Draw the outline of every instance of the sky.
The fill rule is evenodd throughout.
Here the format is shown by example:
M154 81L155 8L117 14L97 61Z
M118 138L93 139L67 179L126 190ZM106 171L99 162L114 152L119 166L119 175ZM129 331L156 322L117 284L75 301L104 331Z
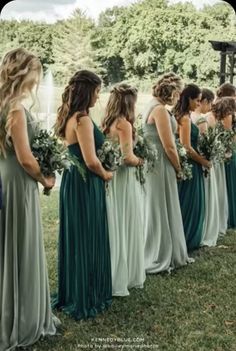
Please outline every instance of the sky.
M14 0L16 1L11 1L6 4L1 11L0 19L15 19L19 20L24 19L29 19L34 21L41 20L45 21L49 23L53 23L58 20L68 18L73 12L78 7L84 11L88 16L98 20L99 13L110 7L128 5L138 1L136 0ZM211 5L225 1L218 0L187 0L190 2L194 4L198 9L206 5ZM169 0L169 3L186 2L186 0Z

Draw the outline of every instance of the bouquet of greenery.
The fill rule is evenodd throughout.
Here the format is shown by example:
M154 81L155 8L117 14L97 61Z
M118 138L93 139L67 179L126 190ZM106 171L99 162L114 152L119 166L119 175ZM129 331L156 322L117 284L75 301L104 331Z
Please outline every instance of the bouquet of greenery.
M136 177L142 186L143 185L145 184L145 172L147 173L151 171L154 171L155 163L157 161L158 157L158 152L154 144L149 141L144 135L143 130L141 126L139 126L137 130L136 142L135 143L133 151L136 156L144 160L145 164L137 166L136 169Z
M109 171L113 171L117 170L119 166L121 166L123 158L119 144L109 139L106 139L101 148L97 151L97 155L102 164L105 169Z
M192 178L192 165L189 161L189 160L186 149L185 148L179 141L180 140L176 140L176 146L180 161L181 169L179 175L182 180L188 180Z
M219 163L227 161L231 157L233 152L235 149L234 132L233 130L225 129L222 123L218 123L213 127L209 127L206 133L204 133L199 136L198 147L199 153L204 156L207 160L212 161Z
M236 149L235 132L234 128L232 129L225 129L222 123L218 122L215 127L216 140L215 143L215 149L217 149L218 157L215 158L216 162L228 162L232 156Z
M46 177L50 176L54 176L57 171L60 175L64 169L69 169L71 165L75 165L78 169L80 173L85 181L85 169L79 162L76 157L71 156L62 142L52 133L44 129L40 129L36 134L31 144L31 149L34 156L38 162L42 173ZM45 188L43 192L46 195L50 195L50 189Z

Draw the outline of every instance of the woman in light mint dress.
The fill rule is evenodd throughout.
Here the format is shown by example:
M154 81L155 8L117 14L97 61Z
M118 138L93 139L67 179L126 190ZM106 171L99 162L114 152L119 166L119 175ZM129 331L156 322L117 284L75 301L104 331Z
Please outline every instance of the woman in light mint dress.
M124 164L115 172L112 180L108 185L106 199L109 233L111 255L112 277L112 292L113 296L128 296L130 288L142 288L145 280L144 257L144 215L143 211L144 207L144 203L143 192L135 174L135 166L140 165L143 161L136 157L133 152L133 145L135 141L135 131L133 126L134 120L134 109L137 96L137 90L126 84L121 84L114 87L111 91L106 110L106 115L102 124L104 132L111 140L120 144L124 159Z
M191 261L188 256L184 233L179 201L177 185L177 176L181 170L178 156L175 144L175 134L177 126L174 116L167 111L165 104L173 105L178 97L181 84L181 80L177 75L168 75L162 77L153 88L153 99L149 102L143 115L144 129L145 136L156 146L159 156L155 166L154 172L147 174L145 189L144 229L145 239L145 268L147 273L156 273L173 269L185 265Z
M227 189L228 207L228 219L227 228L236 228L236 175L236 152L235 150L232 156L229 161L225 163L225 167L226 185ZM219 87L217 91L217 98L226 97L233 97L232 104L232 115L233 113L232 129L236 132L236 124L235 115L236 113L234 105L234 101L236 98L236 87L232 83L226 82Z
M51 310L49 288L46 263L43 243L39 196L37 180L45 187L50 188L55 184L55 178L46 178L41 174L39 166L32 154L29 146L34 134L34 122L29 112L25 110L21 104L24 94L31 92L35 84L39 80L41 69L41 64L35 56L20 48L10 51L5 57L0 67L0 87L1 91L0 106L0 176L2 183L2 208L0 212L0 351L6 351L21 347L26 347L36 342L41 336L52 335L56 333L55 325L58 321L52 314Z
M200 246L214 246L216 245L219 233L219 224L218 211L219 213L218 202L217 185L215 172L215 168L214 166L209 169L208 175L204 177L205 199L205 217L202 236ZM202 92L200 104L191 114L191 118L193 123L198 126L200 133L204 133L207 132L208 124L205 115L207 113L211 110L212 103L214 100L214 94L211 90L207 89L202 89Z
M234 205L234 201L230 199L234 199L234 192L229 191L229 182L228 184L228 188L227 190L226 172L228 165L234 162L234 154L230 160L225 163L223 162L215 164L215 168L217 184L218 192L218 201L219 211L218 215L220 224L219 233L220 235L224 235L227 231L229 218L229 203ZM217 122L222 124L225 129L232 129L234 112L235 106L235 102L234 98L230 97L223 97L217 99L213 105L211 114L209 114L208 118L208 122L213 128ZM230 206L231 211L233 206ZM229 202L228 196L231 201ZM227 174L229 177L229 172Z
M174 108L174 112L178 123L178 131L180 142L185 146L192 164L192 178L187 180L183 180L178 184L180 204L182 215L187 246L189 251L196 249L198 249L201 243L204 229L205 211L205 204L204 183L202 167L210 168L212 163L198 153L198 144L199 128L191 121L190 114L193 111L200 105L201 95L201 90L197 85L193 84L186 85L181 94L179 100Z

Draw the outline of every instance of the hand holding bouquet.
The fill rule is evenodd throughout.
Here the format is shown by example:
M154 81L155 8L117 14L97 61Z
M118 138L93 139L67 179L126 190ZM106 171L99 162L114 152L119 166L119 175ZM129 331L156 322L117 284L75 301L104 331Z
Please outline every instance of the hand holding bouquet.
M154 170L155 166L155 162L157 161L158 157L158 152L154 144L153 144L145 137L141 126L139 126L137 130L136 142L135 143L133 151L135 155L139 158L144 160L146 164L141 164L136 167L136 177L142 186L143 185L145 184L145 169L147 173Z
M43 193L46 195L50 195L50 190L53 185L53 181L50 177L55 177L57 171L60 175L64 169L69 169L70 165L75 165L78 169L84 180L85 180L85 170L78 160L69 154L66 148L63 143L59 141L59 140L56 136L44 129L40 129L36 134L31 144L31 149L34 156L38 162L42 173L45 178L48 178L49 187L45 187Z
M119 144L109 139L106 139L101 148L97 151L97 155L103 166L107 171L113 171L117 170L119 166L121 166L123 158L122 155Z
M178 175L181 180L188 180L192 178L192 165L189 161L189 160L186 149L185 148L179 141L180 140L176 140L176 146L180 161L181 169L181 170Z

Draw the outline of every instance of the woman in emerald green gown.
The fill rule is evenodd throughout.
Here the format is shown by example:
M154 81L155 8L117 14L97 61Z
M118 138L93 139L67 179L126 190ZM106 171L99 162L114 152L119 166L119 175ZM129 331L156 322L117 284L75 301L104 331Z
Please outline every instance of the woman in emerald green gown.
M100 312L107 308L111 304L112 296L110 253L109 243L105 196L105 182L112 178L112 173L105 170L97 157L96 153L105 140L103 135L89 115L89 108L95 105L99 92L101 84L100 78L90 71L80 70L72 77L62 96L62 104L59 109L56 125L56 132L58 136L64 139L68 147L69 153L81 163L86 171L84 181L76 166L72 166L64 172L60 190L60 214L58 280L58 292L53 301L53 306L61 309L66 313L78 320L96 316Z
M182 215L185 234L188 250L191 250L199 248L203 233L205 214L205 203L204 184L202 166L210 168L212 164L197 152L197 147L199 131L198 127L191 122L190 113L196 109L199 106L201 97L201 90L194 84L188 84L183 90L173 112L178 122L178 132L180 141L185 147L191 159L193 177L189 180L180 181L178 185L179 191L179 196Z

